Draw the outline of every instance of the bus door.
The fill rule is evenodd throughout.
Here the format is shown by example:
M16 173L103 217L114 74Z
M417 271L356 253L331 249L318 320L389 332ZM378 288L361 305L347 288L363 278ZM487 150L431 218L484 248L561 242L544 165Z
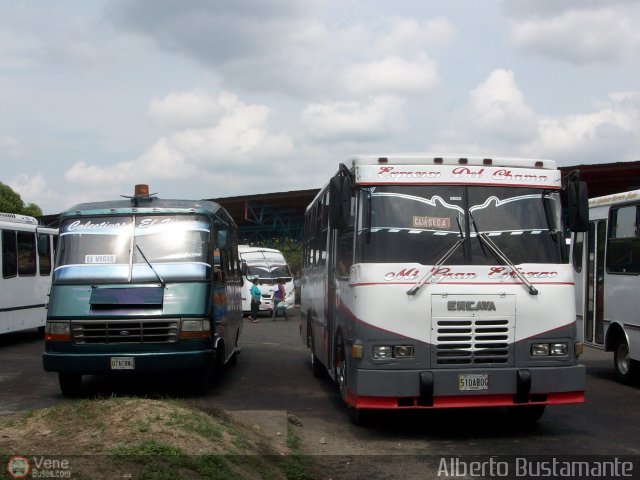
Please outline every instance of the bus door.
M326 310L326 321L324 334L327 354L326 364L328 371L334 372L334 344L336 328L337 294L337 280L336 276L337 270L337 257L336 253L338 230L334 229L330 229L327 251L328 271L327 279Z
M605 252L607 232L606 219L590 221L586 247L587 251L584 304L584 337L585 343L595 346L604 347L604 314L605 270Z

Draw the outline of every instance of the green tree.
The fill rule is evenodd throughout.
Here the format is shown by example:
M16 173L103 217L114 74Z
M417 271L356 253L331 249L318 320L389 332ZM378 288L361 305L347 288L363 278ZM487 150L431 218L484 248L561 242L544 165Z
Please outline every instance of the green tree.
M42 216L42 211L38 205L30 202L26 207L19 194L14 191L8 186L0 182L0 212L27 215L37 217Z
M33 203L28 203L30 204L27 204L23 211L23 215L28 215L34 217L41 217L43 214L41 209L37 204Z

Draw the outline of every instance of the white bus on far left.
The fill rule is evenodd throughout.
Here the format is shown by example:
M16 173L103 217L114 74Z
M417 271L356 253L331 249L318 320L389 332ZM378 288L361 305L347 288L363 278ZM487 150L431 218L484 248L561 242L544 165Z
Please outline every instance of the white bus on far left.
M0 334L36 328L44 329L46 317L46 306L51 283L51 274L58 233L57 229L40 226L35 218L11 213L0 213L0 268L2 272L0 279Z

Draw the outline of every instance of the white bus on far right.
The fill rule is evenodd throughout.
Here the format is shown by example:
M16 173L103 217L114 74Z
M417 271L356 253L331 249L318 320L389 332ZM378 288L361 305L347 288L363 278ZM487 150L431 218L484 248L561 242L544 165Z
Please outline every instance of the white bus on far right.
M582 335L585 344L613 352L616 377L623 383L634 383L640 379L640 189L596 198L589 199L589 230L585 233L574 233L572 254L576 283L576 304L578 335Z

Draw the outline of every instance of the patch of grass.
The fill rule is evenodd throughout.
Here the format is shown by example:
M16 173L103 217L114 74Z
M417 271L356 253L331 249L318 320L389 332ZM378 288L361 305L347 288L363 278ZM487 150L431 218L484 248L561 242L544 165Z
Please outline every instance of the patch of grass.
M287 445L291 451L291 455L284 458L282 462L282 467L288 480L311 480L315 478L313 471L314 465L313 458L301 450L302 441L293 428L289 424L287 434Z
M113 449L112 454L116 457L147 456L181 456L185 454L179 448L170 446L157 442L154 440L148 440L129 446L120 446Z
M18 419L0 424L0 450L3 442L11 449L20 452L53 452L57 455L92 455L92 461L79 467L80 478L99 478L100 474L115 469L146 480L191 479L251 479L278 480L286 477L292 480L303 480L316 478L311 472L311 458L303 453L301 443L294 431L288 432L288 445L293 454L282 456L263 437L252 430L234 422L224 411L206 410L188 407L183 401L108 397L107 398L66 401L55 407L32 411ZM0 479L4 473L0 465Z
M220 425L210 416L203 412L194 411L187 414L172 412L170 418L166 423L167 426L178 427L185 430L194 432L207 439L214 440L220 440L223 434L223 430Z
M189 478L194 478L194 473L206 479L219 480L237 478L238 474L230 467L225 456L219 455L210 455L192 456L186 455L181 449L152 440L148 440L135 445L118 447L112 451L113 457L121 461L131 462L144 465L144 469L139 478L150 480L163 480Z

